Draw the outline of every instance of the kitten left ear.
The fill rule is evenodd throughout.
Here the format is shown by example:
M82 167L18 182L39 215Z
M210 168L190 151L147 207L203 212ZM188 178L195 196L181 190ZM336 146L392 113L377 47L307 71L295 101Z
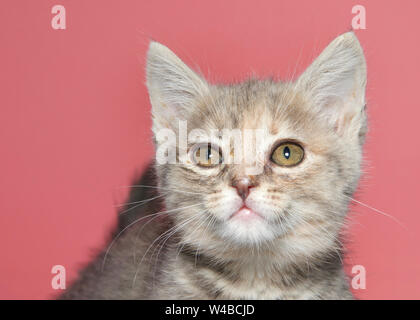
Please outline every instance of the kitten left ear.
M327 120L329 124L333 126L338 133L343 133L352 126L352 132L361 130L364 126L365 116L364 112L365 102L366 72L366 65L363 51L357 38L353 32L347 32L334 39L298 79L296 83L297 89L302 92L306 96L311 108L319 115Z
M206 82L185 64L169 49L165 46L157 42L151 42L149 48L147 56L146 77L148 90L152 106L153 124L153 130L156 134L158 129L167 128L173 128L178 126L177 120L186 120L191 111L195 107L198 98L208 95L209 88Z

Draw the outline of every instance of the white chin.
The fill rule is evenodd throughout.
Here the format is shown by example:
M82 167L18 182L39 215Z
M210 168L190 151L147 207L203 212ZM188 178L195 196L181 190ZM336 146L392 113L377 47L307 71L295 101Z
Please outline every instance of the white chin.
M219 230L221 237L229 241L233 242L239 245L247 245L260 244L264 242L272 240L277 237L279 232L276 232L273 227L269 225L265 220L261 219L253 219L253 221L245 221L238 219L233 218L225 222L224 226Z

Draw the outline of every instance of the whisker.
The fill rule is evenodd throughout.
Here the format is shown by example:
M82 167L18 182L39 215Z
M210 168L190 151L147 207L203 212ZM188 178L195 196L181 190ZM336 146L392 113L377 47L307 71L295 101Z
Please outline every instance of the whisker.
M210 225L213 226L216 220L214 216L210 216L209 222L206 226L206 227L204 231L203 230L204 236L207 231L207 230ZM200 250L202 241L200 241L196 251L195 258L195 267L197 266L197 262L199 251Z
M122 186L119 188L151 188L161 190L167 190L181 193L196 194L202 195L202 193L187 191L179 189L170 188L154 186L142 185L131 185L129 186Z
M169 229L156 238L149 246L143 255L138 265L137 269L133 278L132 287L134 288L137 276L141 265L144 259L149 251L157 241L167 234L173 230L173 231L170 236L172 236L174 234L179 230L190 222L197 218L196 216L192 216L194 217L188 219L183 223L179 225L175 225L175 226Z
M165 212L160 212L146 216L147 217L155 216L152 218L143 225L137 232L137 237L138 237L142 230L150 223L155 219L160 216L167 213L167 212L163 211ZM181 208L181 209L185 209L193 207L204 204L204 202L202 202L189 206ZM137 257L136 258L136 253L135 249L133 253L133 258L135 264Z
M386 217L387 217L395 222L401 226L399 227L401 227L407 231L408 231L407 227L395 217L387 213L373 207L369 205L355 199L346 195L343 195L352 201L365 207L372 210L373 211Z
M139 201L139 204L133 206L119 213L119 215L125 214L126 213L134 209L139 207L143 204L147 202Z
M166 243L170 238L176 231L175 229L173 233L172 233L164 239L163 243L160 246L160 243L163 239L158 243L159 249L156 256L155 260L155 264L153 272L153 286L157 267L158 261L159 256L161 251L164 247ZM203 223L203 222L199 224L192 232L193 234ZM175 260L177 260L178 256L184 245L182 245L181 249L178 251L176 256ZM155 252L157 248L155 248L153 253L152 254L151 259L152 259ZM203 221L206 221L206 219L203 219Z
M151 216L157 215L160 214L164 214L173 213L177 211L196 206L201 205L201 203L200 203L192 205L173 209L145 216L135 220L128 225L119 232L116 237L112 240L105 253L103 262L102 267L102 272L104 269L105 263L110 250L116 241L122 234L125 231L140 221Z
M116 207L123 207L128 205L141 203L151 201L158 198L162 197L166 195L166 193L155 197L143 200L136 201L132 202L128 202L115 205L113 206Z
M137 204L136 205L125 210L119 213L121 215L131 210L151 201L165 196L167 194L161 194L163 195L156 196L149 199L138 201L126 203L124 204L116 205L116 207L121 207L133 204Z
M209 215L207 215L203 217L205 218L203 219L202 219L201 223L190 233L194 233L209 219ZM184 247L186 243L183 243L179 249L178 248L175 260L177 260L179 255ZM206 210L203 213L208 211Z

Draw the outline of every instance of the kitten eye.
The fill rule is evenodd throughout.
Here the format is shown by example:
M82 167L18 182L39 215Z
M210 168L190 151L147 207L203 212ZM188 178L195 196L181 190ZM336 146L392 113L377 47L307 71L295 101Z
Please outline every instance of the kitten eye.
M291 142L285 142L277 146L271 156L271 160L278 165L287 167L294 166L298 164L302 161L304 156L304 152L303 148L299 145L295 143Z
M201 144L203 145L198 145L196 149L194 150L192 154L193 162L200 166L205 167L213 167L221 163L222 161L222 155L219 148L216 146L209 144Z

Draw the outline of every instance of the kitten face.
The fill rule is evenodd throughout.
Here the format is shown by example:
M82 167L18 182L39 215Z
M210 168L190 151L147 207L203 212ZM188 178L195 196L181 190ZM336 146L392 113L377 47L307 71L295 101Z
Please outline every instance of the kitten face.
M187 121L189 134L198 127L207 137L191 137L183 148L179 141L171 146L178 151L178 163L157 165L157 170L161 187L176 191L168 193L165 199L167 209L185 208L172 214L185 242L208 248L223 246L255 247L279 241L290 252L311 252L333 245L339 233L347 209L348 197L354 191L359 177L363 138L365 129L364 92L366 75L363 54L355 36L350 33L335 39L296 82L284 83L267 80L250 80L240 84L227 86L211 86L185 66L167 47L152 42L148 58L147 81L153 109L155 136L161 129L172 129L179 136L177 120ZM241 143L236 145L222 133L234 129L241 134ZM230 161L239 154L242 161ZM197 158L197 150L205 152ZM209 159L209 150L214 160Z

